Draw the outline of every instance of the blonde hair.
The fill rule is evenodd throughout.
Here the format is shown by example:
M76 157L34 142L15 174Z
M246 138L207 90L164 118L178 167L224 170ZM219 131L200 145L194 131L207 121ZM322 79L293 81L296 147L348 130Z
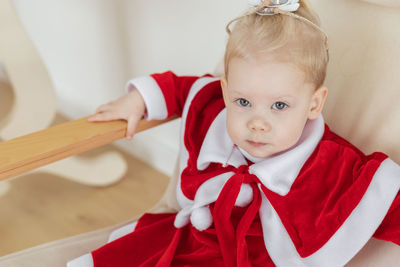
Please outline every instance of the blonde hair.
M231 32L229 28L230 22L227 27L229 35L224 58L225 74L227 77L228 71L228 66L231 59L235 57L246 59L250 57L254 57L258 58L267 55L272 55L276 60L286 63L292 63L305 73L306 82L311 82L318 88L323 85L325 78L329 58L326 35L323 31L318 29L320 25L319 17L305 0L299 0L300 6L298 10L292 13L301 17L301 19L285 14L267 15L263 16L254 12L238 18L234 26ZM312 23L305 22L302 18L305 19Z

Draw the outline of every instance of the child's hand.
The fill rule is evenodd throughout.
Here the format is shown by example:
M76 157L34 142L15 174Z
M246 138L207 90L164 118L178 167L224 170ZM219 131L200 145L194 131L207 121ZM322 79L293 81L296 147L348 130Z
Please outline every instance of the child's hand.
M134 90L129 93L125 95L114 101L102 105L97 108L96 113L88 118L88 121L92 122L99 121L107 121L123 119L128 122L127 127L126 138L131 139L135 132L136 127L139 121L143 116L145 112L145 104L143 99L138 90Z

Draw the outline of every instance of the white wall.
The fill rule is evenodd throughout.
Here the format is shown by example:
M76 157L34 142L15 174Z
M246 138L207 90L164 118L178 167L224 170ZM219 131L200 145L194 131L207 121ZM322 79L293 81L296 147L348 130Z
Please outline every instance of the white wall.
M119 17L114 1L104 0L13 0L15 7L27 31L42 57L54 83L58 99L58 111L71 118L78 118L94 111L97 105L122 94L123 90L126 68L124 64L125 53L121 47L120 37L121 33L117 18Z
M209 0L168 0L138 1L122 0L120 7L124 20L127 49L127 57L129 58L128 73L131 77L157 72L163 72L167 70L172 70L180 75L201 75L214 72L217 65L222 59L227 35L224 28L228 22L242 12L247 6L247 1ZM126 140L117 142L132 153L148 162L152 162L160 170L171 176L178 152L179 128L180 121L176 121L168 125L157 128L138 134L132 141L130 146Z
M191 74L200 75L214 71L216 66L222 59L226 37L225 26L227 22L243 12L247 6L247 1L216 0L117 0L113 1L105 0L14 0L15 7L27 31L43 59L55 86L58 102L58 111L69 118L74 119L89 115L101 104L116 98L124 93L124 85L129 78L140 75L171 70L179 74ZM167 174L171 174L174 166L178 151L178 134L179 120L172 123L136 136L133 141L123 140L116 142L119 146L136 155Z
M141 75L153 72L160 72L171 69L180 74L196 74L200 75L214 70L217 63L222 59L226 37L225 26L227 22L241 12L248 2L241 0L234 1L230 0L169 0L137 1L123 0L123 11L127 33L127 41L129 48L129 75Z

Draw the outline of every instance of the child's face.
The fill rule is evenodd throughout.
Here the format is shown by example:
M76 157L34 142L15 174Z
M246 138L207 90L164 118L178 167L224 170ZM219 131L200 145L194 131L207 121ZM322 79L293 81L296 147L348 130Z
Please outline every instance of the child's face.
M316 119L321 112L327 93L327 87L321 87L316 90L312 84L305 82L304 73L289 63L281 63L270 58L260 60L232 58L229 63L228 80L224 76L221 80L225 105L227 109L227 131L234 143L254 157L267 157L288 149L296 144L308 119Z

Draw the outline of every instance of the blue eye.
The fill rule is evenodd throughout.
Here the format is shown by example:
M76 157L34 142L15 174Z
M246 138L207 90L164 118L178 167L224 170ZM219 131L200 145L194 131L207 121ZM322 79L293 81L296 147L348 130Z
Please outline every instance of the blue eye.
M248 100L241 98L240 98L235 101L235 102L241 106L245 107L250 106L250 102Z
M272 105L272 109L278 110L282 110L288 107L288 105L282 102L276 102Z

